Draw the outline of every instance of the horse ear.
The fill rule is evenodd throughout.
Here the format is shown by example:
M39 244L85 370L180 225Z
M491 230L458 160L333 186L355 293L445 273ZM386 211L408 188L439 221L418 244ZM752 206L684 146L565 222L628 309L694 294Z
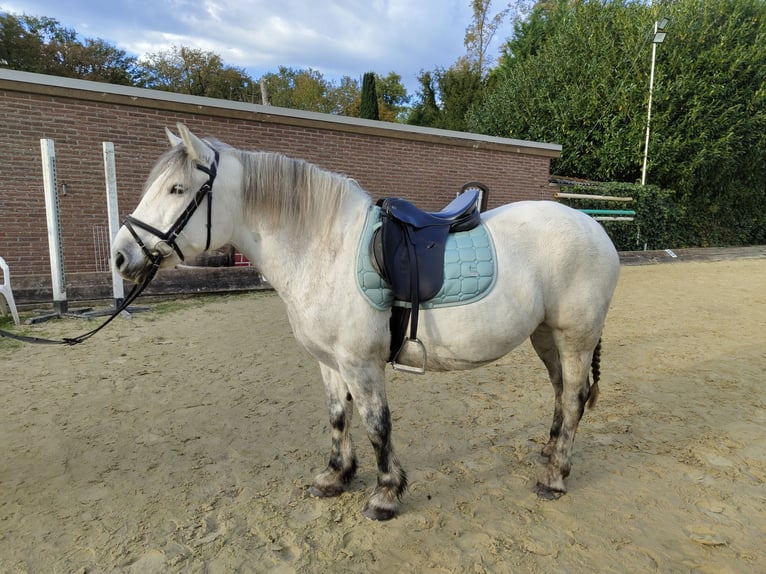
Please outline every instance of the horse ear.
M183 143L182 139L174 134L170 129L166 127L165 129L166 135L172 147L176 146Z
M177 127L182 140L188 154L188 158L192 161L204 161L210 149L205 143L188 129L185 124L179 123L178 122Z

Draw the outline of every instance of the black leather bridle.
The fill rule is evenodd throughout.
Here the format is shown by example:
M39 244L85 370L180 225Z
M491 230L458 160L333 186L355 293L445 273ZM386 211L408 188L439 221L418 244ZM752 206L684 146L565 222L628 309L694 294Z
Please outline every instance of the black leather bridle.
M164 258L171 256L174 251L183 262L185 258L176 240L200 205L207 197L207 236L205 250L210 247L211 239L212 204L212 187L217 174L219 159L219 152L213 149L215 155L213 163L208 167L197 164L196 167L208 175L208 180L201 186L188 206L179 216L169 230L164 232L128 214L123 223L141 248L148 261L140 283L136 283L120 305L105 322L96 328L77 337L60 339L60 340L21 335L0 330L0 336L31 343L76 345L83 342L101 330L138 298L155 276ZM148 232L160 239L151 251L140 238L135 230L134 226Z
M207 198L207 236L205 250L210 247L211 237L212 197L212 187L217 174L217 168L219 160L219 152L213 149L215 156L213 163L208 167L197 164L196 168L208 175L208 180L199 188L193 199L168 230L164 232L130 215L126 217L123 223L139 245L151 264L159 257L158 261L170 256L174 251L182 261L186 260L176 240L204 199ZM155 244L154 249L150 250L140 238L134 226L149 232L161 240Z

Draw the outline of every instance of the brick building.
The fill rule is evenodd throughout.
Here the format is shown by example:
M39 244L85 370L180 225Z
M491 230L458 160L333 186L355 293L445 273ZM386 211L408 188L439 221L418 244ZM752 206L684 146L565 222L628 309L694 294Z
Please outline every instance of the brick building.
M560 155L561 146L373 121L55 77L0 69L0 255L9 263L14 282L25 277L50 277L40 139L54 139L66 284L76 283L80 274L103 273L107 283L106 202L102 142L114 143L120 213L124 216L135 207L152 164L168 145L163 128L183 121L198 135L209 135L242 149L276 151L306 160L354 178L375 198L393 195L405 197L428 209L437 209L447 203L466 181L479 180L489 188L488 207L524 199L548 199L553 196L548 183L550 159Z

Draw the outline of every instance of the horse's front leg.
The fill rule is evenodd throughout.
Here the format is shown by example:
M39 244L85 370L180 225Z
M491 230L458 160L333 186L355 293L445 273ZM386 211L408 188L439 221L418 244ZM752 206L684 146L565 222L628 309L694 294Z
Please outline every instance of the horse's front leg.
M363 512L366 517L376 520L389 520L399 512L400 499L407 485L407 477L394 451L392 440L392 430L391 417L385 393L385 376L384 365L361 369L355 369L346 375L347 383L355 398L357 407L363 420L375 453L378 471L377 486L367 502Z
M357 461L350 431L353 409L353 396L337 371L320 364L327 397L332 437L332 445L327 468L314 479L314 483L309 489L310 494L320 497L326 497L337 496L345 492L347 486L353 478L357 469Z

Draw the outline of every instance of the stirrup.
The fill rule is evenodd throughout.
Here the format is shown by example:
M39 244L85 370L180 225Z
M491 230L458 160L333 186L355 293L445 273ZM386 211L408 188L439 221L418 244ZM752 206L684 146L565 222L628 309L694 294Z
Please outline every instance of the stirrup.
M418 338L406 338L405 339L398 351L391 361L392 366L394 370L415 374L424 374L426 370L427 355L425 346L423 344ZM409 343L413 344L419 347L422 357L422 367L418 366L411 366L398 363L399 356L408 344Z

